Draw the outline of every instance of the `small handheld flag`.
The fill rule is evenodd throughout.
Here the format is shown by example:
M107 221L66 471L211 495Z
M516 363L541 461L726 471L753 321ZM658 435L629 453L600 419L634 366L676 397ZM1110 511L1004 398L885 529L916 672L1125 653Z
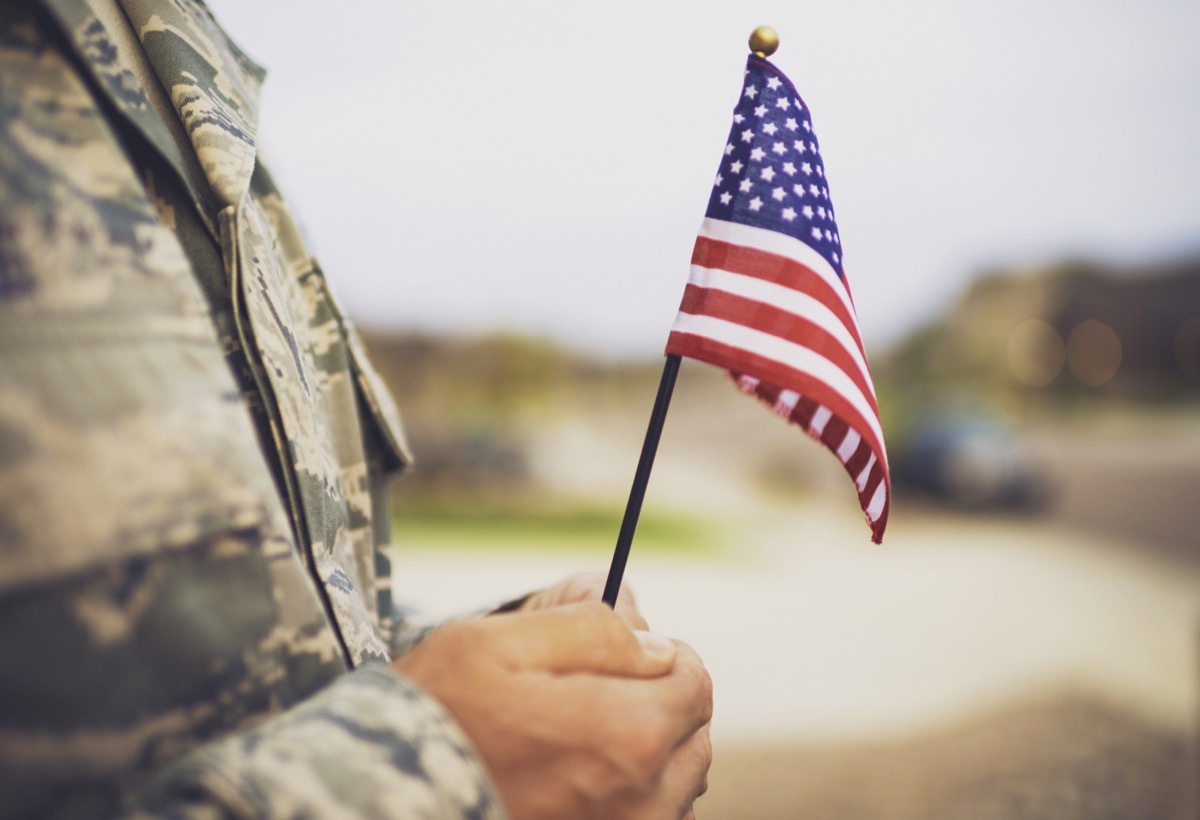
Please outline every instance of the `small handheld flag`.
M876 543L882 539L890 508L890 479L877 402L844 269L842 248L824 165L808 109L788 78L766 59L778 42L772 31L759 29L752 35L743 88L694 250L690 277L666 346L667 364L605 592L605 600L614 603L631 540L659 430L680 356L726 368L741 389L755 396L831 450L850 474Z

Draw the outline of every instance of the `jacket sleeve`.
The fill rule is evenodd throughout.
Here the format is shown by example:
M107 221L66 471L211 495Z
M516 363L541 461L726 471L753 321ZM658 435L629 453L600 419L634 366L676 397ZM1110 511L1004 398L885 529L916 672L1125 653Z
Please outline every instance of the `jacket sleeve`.
M260 817L309 816L331 817L502 818L503 812L461 732L434 701L383 666L366 665L343 677L313 698L257 728L201 748L158 773L148 785L133 796L127 811L133 816Z

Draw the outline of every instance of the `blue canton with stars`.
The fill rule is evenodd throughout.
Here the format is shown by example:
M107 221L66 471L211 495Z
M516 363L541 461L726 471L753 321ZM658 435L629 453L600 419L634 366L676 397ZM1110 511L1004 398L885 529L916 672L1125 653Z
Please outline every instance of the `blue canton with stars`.
M823 256L839 276L843 276L842 251L817 138L807 109L791 82L771 62L750 54L747 63L743 91L733 115L733 123L705 216L771 230L799 239Z

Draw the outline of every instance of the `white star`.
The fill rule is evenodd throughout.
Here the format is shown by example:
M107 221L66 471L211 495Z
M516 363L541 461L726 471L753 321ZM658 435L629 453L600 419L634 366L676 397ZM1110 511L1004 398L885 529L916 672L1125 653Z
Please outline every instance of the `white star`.
M832 258L835 263L838 263L840 260L839 255L835 252L832 253Z
M752 184L749 179L743 179L739 186L739 190L742 192L747 192L751 190Z
M801 209L806 218L812 219L813 215L813 209L810 205L806 205Z
M793 221L796 216L795 210L789 207L783 210L781 215L785 220L789 221Z
M797 122L794 118L788 118L785 123L785 127L791 131L796 131L799 126Z
M723 181L722 175L719 172L716 176L714 183L714 187L720 187Z
M767 109L765 105L759 105L754 109L754 113L757 117L761 117L765 115Z
M789 107L789 101L785 98L777 98L776 107L786 111Z
M765 155L765 151L760 147L755 147L751 152L750 156L753 161L757 162L762 160Z
M822 206L817 207L817 213L820 219L825 219L826 215L826 209Z
M730 166L730 171L735 174L739 174L744 164L739 160L732 162Z
M810 148L815 154L819 154L815 141L811 141L808 143Z
M814 196L820 195L820 189L814 184L810 184L809 189Z
M828 190L827 188L823 187L822 186L821 193L822 197L827 200L829 199Z
M802 163L800 170L806 175L811 175L812 171L812 166L808 162Z
M781 84L781 81L777 77L772 76L768 80L767 84L769 89L774 90L778 88Z
M807 149L806 143L797 139L793 144L793 148L799 153L804 153Z
M822 237L822 233L820 229L814 226L811 230L811 234L815 239L820 240Z
M786 195L785 190L781 187L776 187L772 192L772 197L777 201L782 201Z
M775 171L770 167L768 166L763 169L760 176L768 182L772 181L775 175Z
M727 157L736 149L732 143L728 143L725 148L724 153Z
M817 175L819 176L823 176L823 167L820 165L818 165L815 170Z
M840 238L839 234L835 232L834 235L834 240L840 247Z
M795 98L792 102L796 109L802 111L804 110L804 106L799 98Z
M752 211L757 211L761 209L763 203L761 199L756 197L749 202L749 206Z
M786 162L782 167L783 171L790 176L794 176L797 170L794 164L790 162Z
M803 121L802 126L807 132L811 132L811 124L807 119Z
M825 229L824 233L827 241L831 241L832 239L832 231L829 229Z
M729 204L732 198L732 194L727 191L720 194L720 200L722 204L727 205Z
M778 129L774 123L767 123L763 128L764 132L769 135L774 135Z
M802 184L793 185L793 192L798 196L803 197L805 194L805 188Z
M754 99L758 92L755 86L746 86L746 88L744 91L744 96L750 99Z
M753 138L753 131L750 129L744 129L741 134L741 138L743 142L751 142Z
M740 113L735 113L733 119L736 124L741 124L745 119L744 115Z
M786 151L786 146L781 142L775 142L772 148L773 152L778 155L783 155Z

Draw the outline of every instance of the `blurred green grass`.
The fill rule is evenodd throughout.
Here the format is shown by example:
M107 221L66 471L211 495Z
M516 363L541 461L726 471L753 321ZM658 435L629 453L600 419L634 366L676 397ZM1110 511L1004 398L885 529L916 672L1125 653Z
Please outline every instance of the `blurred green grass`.
M421 501L398 504L393 515L393 537L397 544L473 550L513 549L543 551L565 551L608 554L613 550L621 521L622 507L556 500L536 507L527 501L512 503L476 503L460 499L454 502ZM643 509L634 539L634 549L641 552L711 557L717 555L727 542L722 524L716 520L686 512L654 509Z

